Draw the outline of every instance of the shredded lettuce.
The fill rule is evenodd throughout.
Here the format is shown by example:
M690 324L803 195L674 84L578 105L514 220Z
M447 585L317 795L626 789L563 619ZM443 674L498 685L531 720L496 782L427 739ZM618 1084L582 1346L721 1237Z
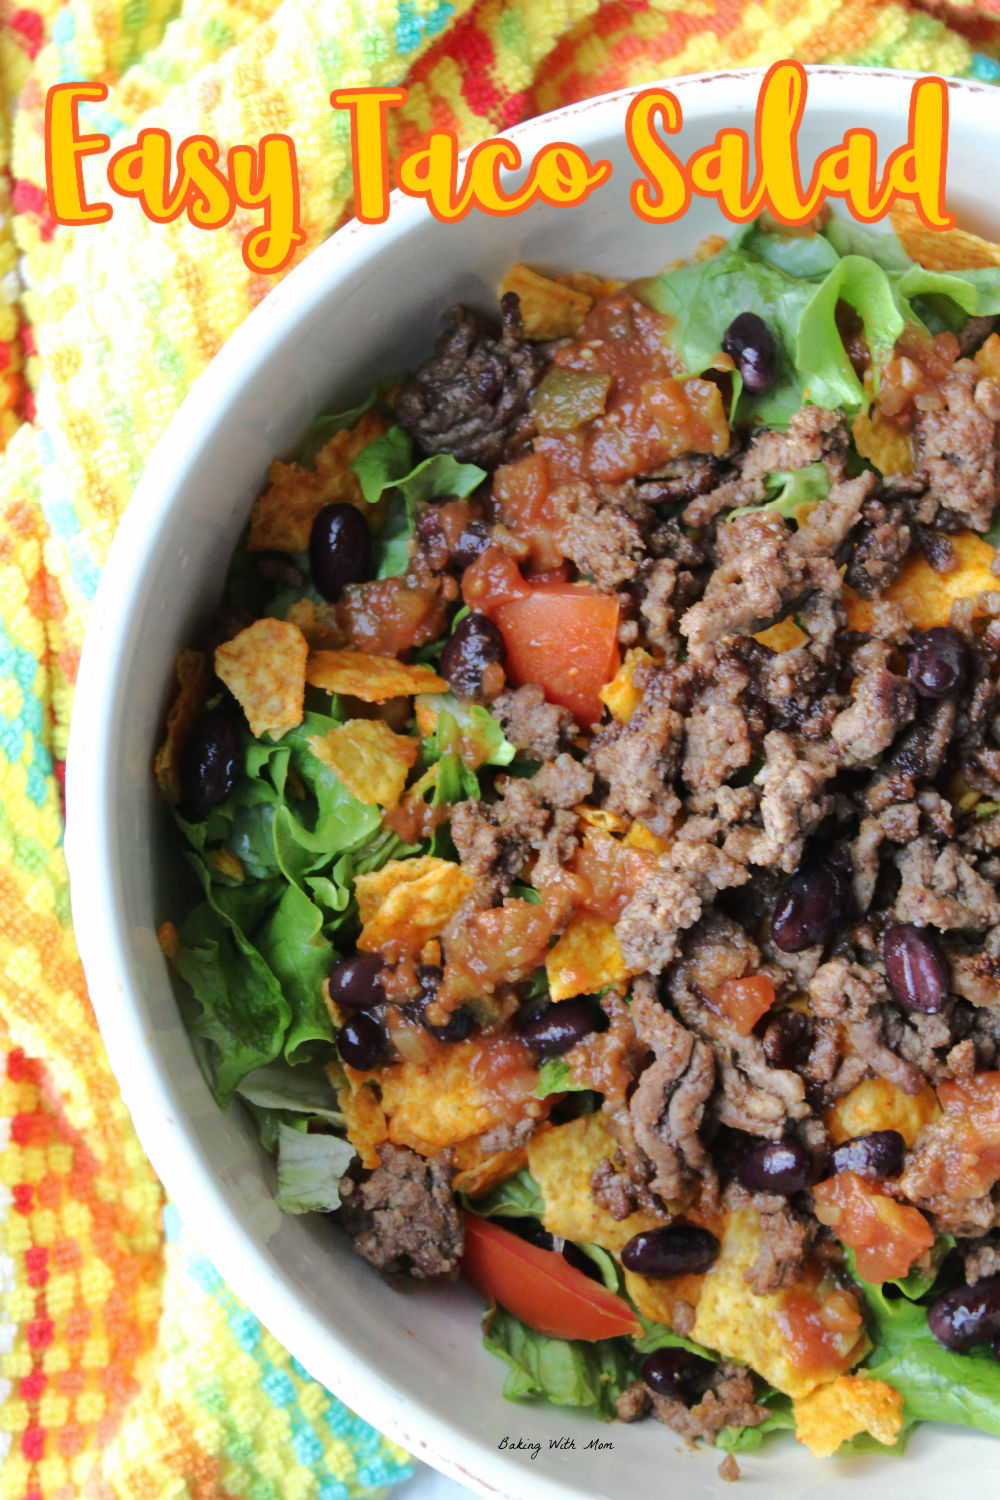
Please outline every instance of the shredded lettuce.
M568 1062L562 1057L554 1057L547 1060L542 1064L534 1092L536 1098L543 1099L554 1093L586 1091L589 1085L573 1080Z
M550 1338L531 1329L503 1308L498 1307L484 1316L484 1346L511 1366L502 1391L507 1400L540 1397L556 1406L590 1407L601 1420L612 1420L615 1415L615 1400L635 1378L630 1350L626 1340L614 1339L591 1342Z
M276 1202L283 1212L296 1214L311 1211L331 1212L340 1206L340 1180L356 1153L354 1147L340 1136L323 1133L312 1133L281 1124L277 1133L278 1165L278 1182Z
M465 1198L466 1206L482 1217L533 1217L541 1219L544 1209L544 1203L539 1186L526 1167L514 1174L489 1193L474 1200Z

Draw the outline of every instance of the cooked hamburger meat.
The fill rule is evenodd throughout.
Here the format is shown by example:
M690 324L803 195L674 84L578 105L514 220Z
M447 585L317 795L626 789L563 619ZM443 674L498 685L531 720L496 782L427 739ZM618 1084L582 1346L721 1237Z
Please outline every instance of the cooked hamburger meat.
M524 340L518 298L510 292L501 301L501 329L480 314L460 306L452 309L434 357L419 368L396 394L394 407L397 423L413 436L426 454L448 453L459 461L491 467L514 455L528 441L532 428L528 402L545 366L540 348Z
M451 1189L453 1170L451 1151L445 1151L427 1160L408 1148L384 1144L377 1147L381 1165L360 1183L346 1176L341 1183L341 1205L337 1217L354 1241L354 1250L382 1271L408 1270L411 1277L424 1278L456 1275L464 1246L463 1226Z
M713 1444L721 1428L756 1426L766 1419L769 1410L755 1402L752 1379L745 1367L721 1361L716 1367L709 1383L697 1402L688 1407L681 1399L656 1393L639 1379L617 1398L616 1407L619 1420L630 1422L650 1414L689 1441L699 1437Z
M921 413L914 428L914 448L917 465L926 472L930 494L942 511L959 519L963 525L977 531L987 530L1000 495L1000 438L997 431L1000 420L1000 388L970 360L962 359L955 364L950 375L940 385L944 406Z

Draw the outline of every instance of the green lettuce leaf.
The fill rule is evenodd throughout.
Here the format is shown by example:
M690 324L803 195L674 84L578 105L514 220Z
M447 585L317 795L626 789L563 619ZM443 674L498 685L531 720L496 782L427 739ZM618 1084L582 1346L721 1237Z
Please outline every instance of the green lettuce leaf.
M281 1125L277 1134L278 1162L278 1183L275 1200L283 1212L296 1214L311 1211L331 1212L340 1206L339 1186L344 1173L356 1154L354 1147L341 1137L330 1134L311 1133Z
M887 271L870 260L855 254L841 258L801 310L794 346L794 362L801 376L804 398L814 404L857 411L866 403L862 385L852 366L836 322L837 302L845 302L861 317L876 373L888 360L905 325Z
M489 1193L473 1201L462 1195L466 1206L479 1215L487 1218L508 1216L541 1218L544 1212L544 1203L539 1186L526 1167L514 1174Z
M541 1397L554 1405L591 1408L601 1420L612 1420L615 1415L615 1399L636 1378L627 1341L614 1339L586 1342L550 1338L531 1329L504 1309L498 1307L484 1315L484 1347L511 1366L502 1391L507 1400Z
M547 1060L542 1064L534 1092L536 1098L543 1099L552 1094L587 1090L588 1085L574 1080L568 1063L561 1057L554 1057Z
M292 1013L284 1045L284 1055L290 1064L305 1062L317 1054L317 1042L321 1054L327 1052L334 1041L334 1032L323 996L323 986L338 956L333 946L323 933L323 912L298 885L289 884L273 912L255 938L258 950L281 986Z
M737 507L726 516L727 521L754 510L773 510L783 517L799 521L818 503L830 494L830 480L822 463L816 463L798 470L778 471L765 476L765 484L769 498L759 504Z
M482 705L460 702L451 692L419 695L417 702L438 715L434 732L424 740L424 755L429 762L454 749L460 739L474 745L481 764L505 766L512 762L516 754L516 748L505 736L498 720Z
M714 1351L676 1333L665 1325L647 1318L634 1308L638 1320L644 1329L643 1335L634 1338L632 1342L637 1352L646 1355L666 1347L676 1347L683 1348L703 1358L717 1362L720 1356Z
M281 1060L250 1072L238 1084L236 1091L241 1099L261 1109L279 1110L316 1118L342 1128L345 1119L339 1110L336 1094L324 1067L318 1064L293 1067Z
M753 1452L760 1448L765 1439L775 1432L795 1429L795 1421L790 1398L779 1393L769 1391L760 1398L760 1404L765 1405L772 1414L757 1426L728 1427L721 1429L717 1437L717 1446L726 1452L737 1453ZM845 1452L843 1445L839 1452Z
M987 1346L960 1355L942 1347L928 1329L926 1308L902 1296L890 1300L881 1287L861 1282L868 1309L868 1331L874 1346L865 1364L864 1374L887 1381L904 1396L904 1419L908 1425L921 1420L936 1421L973 1428L1000 1435L1000 1365Z

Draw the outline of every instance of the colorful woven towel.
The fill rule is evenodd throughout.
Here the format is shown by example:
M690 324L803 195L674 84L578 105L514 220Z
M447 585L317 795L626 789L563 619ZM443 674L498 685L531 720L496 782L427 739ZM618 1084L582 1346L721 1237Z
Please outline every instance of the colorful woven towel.
M97 1033L73 942L61 842L60 774L81 642L104 555L148 453L196 375L274 282L248 273L241 258L242 216L218 233L148 223L132 205L117 204L112 223L82 230L54 226L46 211L41 130L46 89L57 81L104 80L109 100L86 123L127 144L142 125L164 125L177 138L200 131L232 145L278 129L294 136L300 169L306 254L349 214L348 119L327 104L333 86L407 82L410 101L393 119L394 149L409 148L428 127L453 127L464 144L569 101L654 77L783 58L887 65L990 79L999 77L1000 0L940 5L936 13L885 0L296 0L0 0L0 448L0 656L0 1050L0 1454L0 1493L8 1500L215 1500L337 1500L387 1485L411 1472L406 1457L310 1379L233 1296L178 1222L136 1143Z

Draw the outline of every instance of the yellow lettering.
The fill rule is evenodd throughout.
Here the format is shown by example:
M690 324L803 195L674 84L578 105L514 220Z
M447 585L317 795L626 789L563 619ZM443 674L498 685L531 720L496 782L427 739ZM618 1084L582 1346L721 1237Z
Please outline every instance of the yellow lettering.
M353 167L355 212L363 223L381 223L388 217L389 177L387 108L402 106L408 96L405 88L360 87L333 91L329 97L333 107L347 110L351 117L353 142Z
M104 152L110 147L110 138L102 133L80 135L79 130L78 108L80 101L101 102L107 99L108 90L106 84L66 83L51 87L46 96L44 140L48 204L53 220L64 225L81 225L104 222L112 218L113 208L107 203L89 203L85 200L81 158Z
M272 134L262 138L257 152L250 146L233 146L228 155L228 167L233 196L245 208L264 207L264 225L248 234L243 243L243 257L248 268L266 274L274 274L288 263L296 246L305 240L299 221L299 192L295 149L291 138L283 134Z
M630 186L630 201L634 212L646 222L668 222L677 219L686 211L691 199L690 184L676 156L663 142L655 127L658 122L667 133L674 134L682 127L682 113L675 96L665 90L649 89L637 95L630 105L626 121L626 138L633 157L647 175Z

